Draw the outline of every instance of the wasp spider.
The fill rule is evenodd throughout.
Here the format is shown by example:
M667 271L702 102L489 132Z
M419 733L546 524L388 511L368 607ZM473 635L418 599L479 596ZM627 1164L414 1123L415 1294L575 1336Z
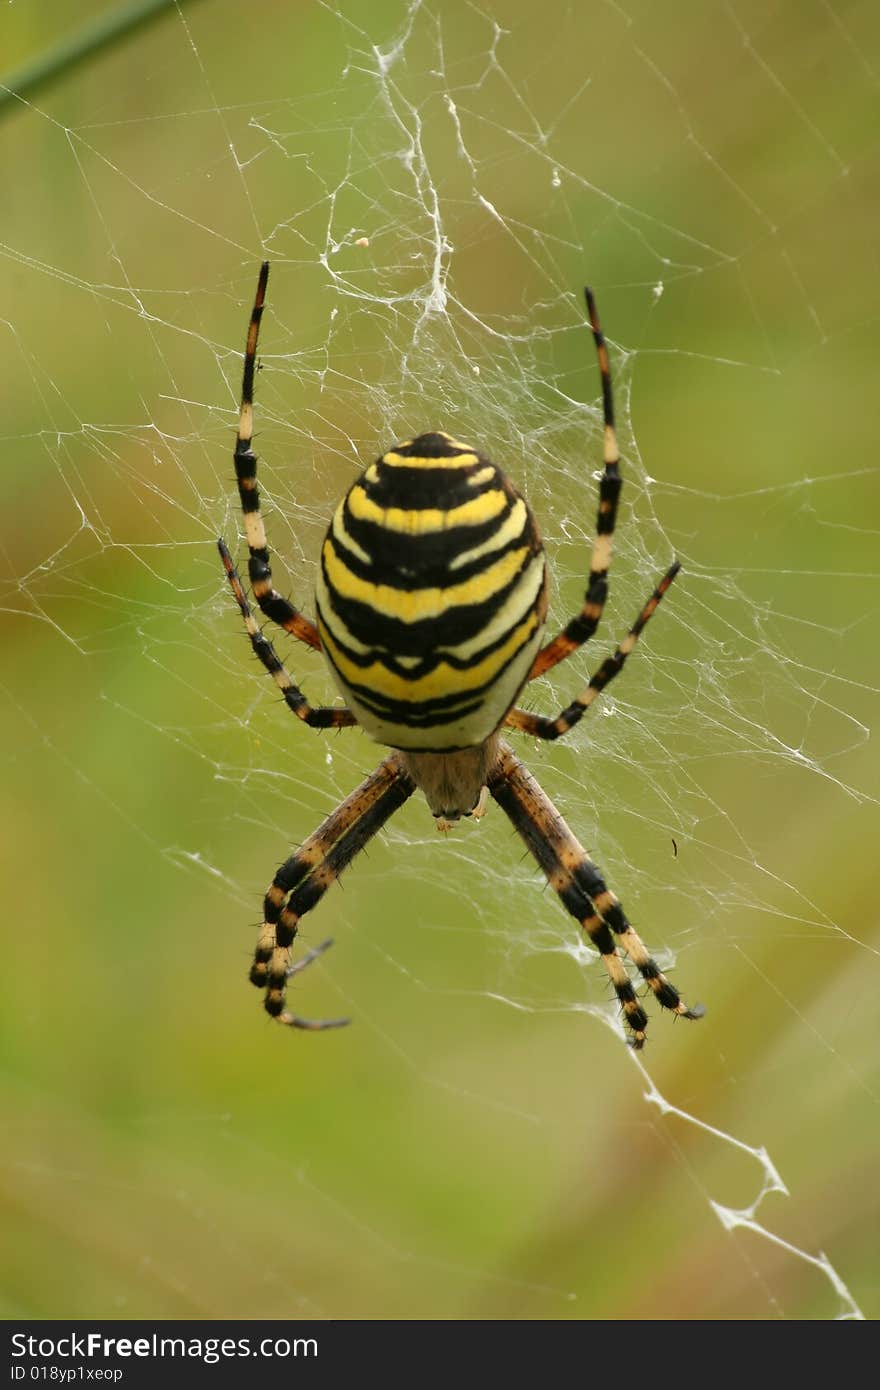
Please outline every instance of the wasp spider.
M254 651L275 681L292 713L309 727L325 729L357 725L392 751L278 870L268 890L250 980L265 991L265 1008L279 1022L301 1029L335 1028L348 1020L306 1020L285 1009L286 983L331 943L327 941L292 964L291 947L304 914L315 907L337 876L418 787L423 791L441 830L463 816L481 817L490 794L505 811L566 908L597 947L616 993L633 1047L643 1046L648 1020L616 944L615 937L661 1005L678 1015L697 1018L655 963L596 865L501 734L503 727L549 740L567 734L620 670L679 570L673 563L644 605L628 633L569 706L553 719L524 711L514 703L525 683L549 671L594 635L605 607L615 519L621 485L608 357L592 294L585 295L601 373L604 414L604 466L588 583L582 608L559 635L543 646L548 570L532 510L500 468L475 450L438 430L399 444L365 469L336 508L320 554L315 625L274 588L260 505L252 440L255 357L269 269L262 264L245 350L240 416L234 459L249 551L248 573L255 600L264 616L326 658L347 707L311 707L259 627L224 541L218 549Z

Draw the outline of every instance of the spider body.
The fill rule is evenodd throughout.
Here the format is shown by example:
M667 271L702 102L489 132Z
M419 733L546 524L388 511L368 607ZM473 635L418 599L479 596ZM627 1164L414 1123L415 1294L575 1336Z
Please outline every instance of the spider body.
M331 943L326 941L293 964L290 952L302 919L378 829L420 787L442 831L463 815L482 816L490 796L504 810L566 908L598 950L620 1004L632 1046L642 1047L648 1020L620 953L622 948L660 1004L680 1016L699 1018L701 1007L689 1008L655 963L598 869L539 785L500 735L504 727L549 740L566 735L621 669L680 568L671 564L615 651L595 671L586 687L553 719L526 712L514 704L524 684L564 660L594 635L605 605L617 506L621 484L607 352L590 290L585 293L603 383L604 463L590 570L582 608L553 640L542 647L547 608L547 570L537 526L528 504L497 465L443 431L430 432L398 445L365 469L335 509L322 549L316 588L316 625L274 589L252 450L253 387L257 342L269 270L263 263L247 339L235 464L249 553L248 572L256 602L265 616L312 649L322 650L347 706L312 708L259 626L224 541L219 542L221 557L252 646L296 717L314 729L340 728L356 724L392 751L277 871L267 893L250 979L265 992L265 1008L277 1021L301 1029L336 1028L348 1020L307 1020L286 1010L285 986Z
M365 470L337 507L323 545L317 581L317 625L322 647L343 697L366 732L381 744L419 752L440 752L478 747L497 729L524 684L540 644L546 613L546 564L536 524L529 507L500 469L470 447L438 431L398 445Z

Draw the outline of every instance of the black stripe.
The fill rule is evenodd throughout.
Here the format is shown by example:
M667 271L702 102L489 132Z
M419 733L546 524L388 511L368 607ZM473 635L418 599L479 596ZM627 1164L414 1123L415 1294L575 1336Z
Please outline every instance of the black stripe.
M283 627L285 623L292 615L296 617L296 610L280 595L273 591L269 596L264 596L260 604L261 610L267 618L275 622L278 626Z
M619 474L617 464L608 464L599 485L599 496L600 504L604 502L610 503L609 509L604 512L600 506L597 518L597 534L608 534L614 532L618 502L622 484L622 479Z
M532 556L540 549L533 528L526 523L521 532L493 550L451 569L451 561L473 546L465 534L462 545L454 543L462 538L460 528L423 537L412 537L379 527L372 548L370 562L365 562L331 530L326 540L352 574L370 584L380 584L406 592L426 588L443 589L464 584L487 570L511 552L527 546ZM488 534L498 528L491 526Z
M480 603L455 605L435 616L410 623L383 614L369 603L343 598L330 583L322 561L324 578L333 611L351 635L364 646L385 648L399 657L411 656L425 658L439 646L458 646L483 632L522 580L525 570L533 561L535 552L529 552L510 582L495 594ZM332 632L334 626L323 614L325 622Z
M249 579L253 586L264 580L271 583L272 575L269 560L268 550L264 547L254 548L249 547L250 555L248 566Z
M670 1009L677 1009L681 1002L681 997L677 989L668 981L664 979L662 983L654 992L655 996L663 1007ZM660 976L659 968L656 975L650 977L647 973L648 965L640 967L642 974L646 980L656 979ZM697 1005L693 1009L688 1011L688 1017L701 1017L701 1006ZM653 965L653 960L648 964Z
M500 469L485 458L479 458L475 464L450 468L440 466L433 468L386 464L378 459L376 466L377 477L373 480L364 475L355 483L363 487L372 501L383 508L398 507L405 509L435 507L445 511L480 496L484 492L502 487L511 496L517 496L516 491ZM491 476L477 483L470 480L488 467L492 470Z
M245 487L243 482L256 480L257 457L253 452L248 441L238 440L233 454L240 499L243 512L247 513L259 510L259 490L257 486Z
M608 891L606 882L598 868L592 861L585 857L576 866L573 871L573 876L590 898L594 899ZM625 930L627 923L618 907L605 910L602 914L605 920L617 930ZM618 925L616 921L612 921L612 914L616 911L622 919L622 925Z
M432 697L424 700L402 699L377 692L373 686L356 683L341 674L335 666L329 652L325 653L327 659L337 672L344 689L355 695L360 702L381 713L383 718L393 718L397 722L405 722L404 716L411 714L417 719L429 718L433 712L441 712L465 701L474 702L474 706L484 703L482 696L493 687L523 648L519 647L492 678L479 686L441 696Z
M526 515L518 536L481 557L453 569L451 563L461 555L486 543L504 526L510 516L512 501L507 499L504 508L493 519L474 525L463 524L420 534L392 529L376 521L358 519L352 515L346 498L343 515L343 524L352 541L370 556L372 564L365 566L345 543L344 538L331 530L335 545L344 547L347 561L354 572L362 572L365 578L404 587L417 575L419 588L438 583L441 587L451 582L457 583L524 541L533 544L534 530Z
M579 920L596 915L592 903L581 887L575 880L571 880L567 885L557 890L561 901L572 916Z
M508 641L516 627L527 620L530 609L525 613L522 619L503 631L497 639L475 650L471 657L463 658L441 649L428 649L416 665L402 663L397 655L377 647L371 647L365 654L354 650L341 639L324 612L318 607L318 616L328 630L334 643L352 664L365 669L377 661L391 673L409 681L414 681L430 674L443 662L456 671L465 671L474 667ZM523 646L535 636L535 627L512 654L511 659L521 651Z
M569 622L564 630L564 636L577 645L581 645L593 636L601 620L601 612L607 600L608 586L607 579L602 575L592 577L585 595L585 603L598 607L600 611L596 616L588 616L582 610Z
M377 704L374 692L368 692L368 696L361 699L361 703L380 720L409 728L429 730L451 724L481 709L484 703L482 699L477 699L448 710L433 710L424 714L418 714L414 712L419 706L413 703L390 701L386 704Z
M467 444L456 444L440 432L428 432L407 443L396 446L390 452L406 457L431 458L450 458L477 451Z

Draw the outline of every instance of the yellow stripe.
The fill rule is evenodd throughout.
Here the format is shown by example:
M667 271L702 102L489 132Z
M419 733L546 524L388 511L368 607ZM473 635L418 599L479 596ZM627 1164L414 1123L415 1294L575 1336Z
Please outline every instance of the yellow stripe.
M261 549L266 547L267 541L264 525L260 511L244 513L244 524L247 543L250 549Z
M542 627L546 608L546 599L542 593L545 576L545 557L540 551L524 569L508 597L498 608L487 625L470 638L458 643L446 642L438 652L439 656L448 656L462 662L477 657L490 646L505 639L514 626L524 620L528 612L533 609L540 614ZM344 623L338 612L333 610L322 571L320 567L316 579L316 594L319 608L326 621L331 621L334 640L361 656L368 657L375 652L375 645L358 639ZM402 664L418 664L422 657L404 658L398 655L396 659Z
M512 592L494 615L489 623L472 638L456 645L445 644L442 650L461 660L468 660L513 629L514 624L523 621L530 610L537 611L544 581L545 563L543 554L538 554L526 568Z
M332 529L334 537L351 552L357 556L364 564L369 565L373 563L373 557L360 546L348 532L344 523L344 500L338 506L333 516L332 523Z
M460 693L463 697L470 691L491 682L498 672L533 633L537 624L537 615L533 610L512 633L506 642L473 667L460 672L443 661L427 675L414 680L394 674L378 660L365 668L353 664L336 645L325 624L318 619L322 645L345 681L368 688L371 694L407 703L452 696Z
M488 491L468 502L446 510L438 508L383 508L369 498L361 484L355 484L348 493L348 505L352 515L356 520L375 523L392 531L415 535L434 533L460 526L475 526L492 520L504 510L507 504L506 494L500 488ZM341 519L342 503L336 515Z
M498 473L493 463L487 465L468 477L465 481L467 486L472 487L476 487L491 480Z
M454 570L462 567L513 542L521 536L526 524L526 507L522 499L517 499L510 511L510 515L494 533L481 544L457 555L449 563L449 569Z
M405 456L391 451L382 456L381 463L390 466L430 469L450 469L471 467L479 462L477 454L470 452L450 457L432 457L424 458L416 456Z
M389 585L368 583L354 575L335 552L331 537L326 537L322 554L330 585L344 598L365 604L383 616L410 623L435 617L455 606L477 604L487 600L500 591L515 577L528 553L528 546L507 553L495 563L462 584L409 590L400 590Z

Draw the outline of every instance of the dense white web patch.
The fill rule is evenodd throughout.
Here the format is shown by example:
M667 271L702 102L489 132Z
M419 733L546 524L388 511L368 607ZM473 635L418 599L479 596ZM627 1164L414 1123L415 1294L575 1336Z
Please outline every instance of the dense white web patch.
M718 11L740 91L774 103L767 127L804 158L803 187L738 158L723 119L645 15L609 6L576 18L552 4L541 21L473 5L431 9L415 0L367 27L357 6L322 5L319 50L326 81L272 67L270 6L236 55L218 49L194 12L181 11L148 67L175 66L182 99L117 110L95 100L68 125L64 104L32 104L20 120L54 141L87 232L63 246L34 217L0 248L21 290L3 327L25 414L14 444L40 476L41 529L11 538L3 608L96 665L130 651L138 681L99 689L98 704L203 787L208 814L191 820L183 843L140 815L138 794L69 751L9 681L16 718L143 841L148 855L212 885L212 919L242 918L243 951L259 895L229 852L260 838L267 880L282 858L368 769L374 751L358 733L308 743L249 659L211 547L218 532L243 551L231 467L244 335L260 257L273 260L256 393L260 479L277 583L309 612L316 552L332 506L356 469L399 438L447 427L498 459L530 496L554 569L553 630L579 607L592 535L602 438L597 371L581 302L581 281L594 278L612 358L625 487L602 640L528 690L528 705L552 715L569 702L677 553L685 569L623 677L563 745L520 750L633 914L646 941L689 999L709 1004L707 1023L673 1030L651 1009L653 1047L676 1049L675 1095L688 1097L686 1057L711 1048L716 1072L742 1085L712 1027L749 1029L754 1000L806 1036L800 1064L821 1053L840 1083L876 1095L808 994L787 984L786 962L811 942L854 953L855 972L876 979L876 947L795 855L791 872L780 838L765 852L766 821L805 799L830 818L878 805L868 742L874 684L852 657L869 622L878 574L867 562L877 530L858 509L878 471L868 461L840 457L831 426L821 468L792 466L792 440L771 432L793 390L863 325L861 305L822 301L805 270L817 246L804 229L844 198L863 157L855 135L825 129L826 109L730 4ZM449 1000L555 1016L590 1014L622 1033L589 949L513 844L499 811L440 840L421 804L390 824L379 871L358 860L332 913L341 939L453 1026ZM676 1146L679 1121L754 1164L753 1187L735 1206L681 1146L680 1166L763 1285L770 1316L786 1315L784 1300L736 1232L747 1231L825 1278L841 1318L862 1316L841 1269L806 1238L788 1239L769 1196L790 1193L769 1152L660 1091L650 1053L636 1059L653 1125ZM435 1066L411 1022L363 991L337 958L326 976L382 1053L458 1102L541 1124L540 1113ZM27 312L28 286L48 283L96 349L85 372ZM349 933L359 896L382 893L393 872L397 904L418 903L411 930ZM839 70L875 90L876 72L841 14L827 6ZM282 640L278 646L312 701L333 697L317 660ZM303 1170L296 1179L367 1231L367 1216ZM725 1007L722 959L751 983L738 1008ZM226 806L236 831L219 858L209 823ZM717 470L732 437L743 450L740 476ZM615 107L622 79L636 89L643 112ZM677 200L665 176L703 195L699 210ZM405 1263L434 1259L372 1232ZM259 55L260 82L231 87L229 67L249 77ZM181 271L150 239L179 241ZM727 400L730 419L704 412L703 400ZM768 932L778 939L771 973L763 948Z

